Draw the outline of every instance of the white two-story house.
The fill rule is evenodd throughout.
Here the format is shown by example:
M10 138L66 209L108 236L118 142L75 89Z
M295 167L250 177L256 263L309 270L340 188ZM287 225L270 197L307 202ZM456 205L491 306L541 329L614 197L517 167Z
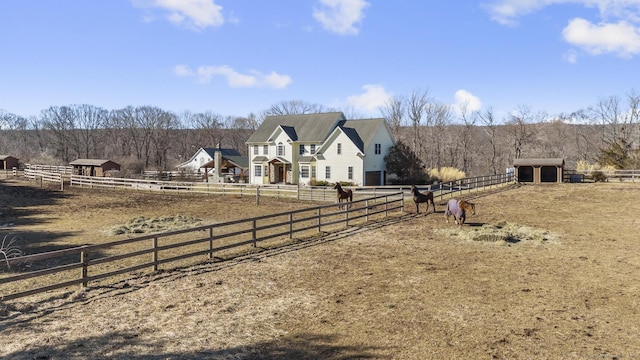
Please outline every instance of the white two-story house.
M385 183L386 169L384 158L395 143L393 136L384 119L380 118L374 119L347 120L342 112L296 115L268 116L247 141L250 173L249 182L255 184L283 183L308 185L315 181L340 182L350 182L356 185L381 185Z

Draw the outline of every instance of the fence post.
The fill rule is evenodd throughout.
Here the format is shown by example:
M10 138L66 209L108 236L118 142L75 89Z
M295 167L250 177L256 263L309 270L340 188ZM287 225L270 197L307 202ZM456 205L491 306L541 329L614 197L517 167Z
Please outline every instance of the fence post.
M256 205L259 205L260 192L260 188L258 185L256 188Z
M405 196L404 191L401 191L401 213L404 213L405 200ZM429 185L429 191L431 191L431 185Z
M365 221L368 222L369 220L369 200L365 200Z
M318 207L317 210L317 218L318 232L321 233L321 207Z
M385 195L385 217L388 217L388 195Z
M152 256L153 254L152 262L153 260L153 272L158 271L158 238L156 235L152 240L153 251Z
M288 215L289 227L289 239L292 239L293 237L293 214L291 211Z
M349 227L348 226L349 216L349 207L350 207L349 203L345 201L346 205L345 206L345 226Z
M80 261L82 264L81 273L81 277L83 280L82 284L82 288L86 288L88 284L87 279L86 281L88 274L88 255L86 251L86 248L83 248L80 253Z
M212 259L213 257L213 226L210 226L209 229L209 259Z
M257 233L256 226L257 228L257 223L256 219L253 219L252 222L252 236L253 246L254 248L257 247L257 236L256 231Z

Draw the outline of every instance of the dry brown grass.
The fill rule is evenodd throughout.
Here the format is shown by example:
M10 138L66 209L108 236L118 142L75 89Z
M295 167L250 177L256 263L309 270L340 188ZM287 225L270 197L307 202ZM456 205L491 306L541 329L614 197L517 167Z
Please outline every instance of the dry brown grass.
M640 184L604 184L527 186L474 198L478 212L461 229L444 221L441 205L436 214L413 214L413 204L409 203L405 215L359 227L352 227L321 238L309 239L221 262L204 264L150 275L137 274L119 283L72 294L52 293L2 305L0 358L81 359L87 358L158 359L198 358L207 359L336 359L359 358L392 359L620 359L640 357L640 330L638 233L640 229ZM252 199L242 199L219 215L215 209L228 204L226 200L208 202L196 210L197 201L181 202L174 198L170 208L153 196L111 201L96 208L81 191L71 191L73 196L30 207L31 214L15 208L11 212L34 220L16 226L40 235L62 231L66 236L51 236L49 240L65 242L83 232L80 224L92 223L94 229L104 229L137 216L164 216L177 213L212 221L249 216ZM71 221L70 209L78 219L72 232L64 222ZM296 206L272 200L276 210ZM259 211L271 210L261 204Z

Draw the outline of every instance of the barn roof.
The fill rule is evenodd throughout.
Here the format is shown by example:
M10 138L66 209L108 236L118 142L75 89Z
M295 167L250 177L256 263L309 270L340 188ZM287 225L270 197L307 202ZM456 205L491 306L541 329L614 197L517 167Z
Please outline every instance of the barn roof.
M12 158L13 159L18 159L14 157L9 155L0 155L0 160L4 160Z
M101 166L105 164L110 162L116 164L118 164L110 160L102 159L77 159L73 161L72 161L68 164L72 165L85 166Z
M564 158L530 158L528 159L515 159L513 164L517 167L518 166L564 166Z

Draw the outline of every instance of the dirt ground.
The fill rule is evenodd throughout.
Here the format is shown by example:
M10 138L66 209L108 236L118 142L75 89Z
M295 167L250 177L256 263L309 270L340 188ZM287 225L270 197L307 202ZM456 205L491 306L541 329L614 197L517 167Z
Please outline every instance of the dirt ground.
M640 254L640 184L624 183L524 186L474 197L478 213L461 228L444 222L443 206L437 206L437 213L417 214L410 200L404 214L363 226L351 227L319 239L303 241L222 262L210 263L149 275L134 275L126 281L74 293L51 293L0 304L0 357L8 359L465 359L640 359ZM232 199L132 193L125 197L104 191L73 190L42 195L40 189L22 189L0 182L0 226L19 231L43 247L79 242L97 229L109 229L141 216L152 217L179 215L199 218L205 223L291 209L306 203L271 200L256 207L251 199ZM19 207L6 205L23 191L31 191ZM102 231L100 237L111 238L109 231Z

